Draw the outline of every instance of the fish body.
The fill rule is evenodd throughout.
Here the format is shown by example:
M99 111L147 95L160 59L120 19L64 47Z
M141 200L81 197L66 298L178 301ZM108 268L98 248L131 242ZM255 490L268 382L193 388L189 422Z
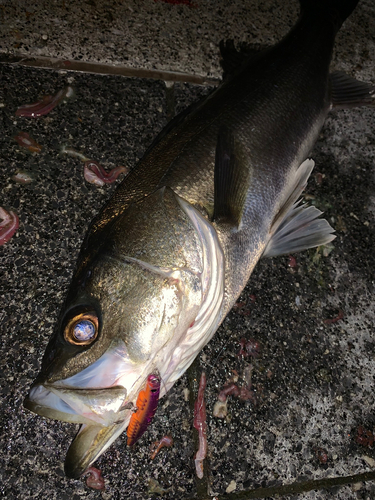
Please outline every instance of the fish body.
M347 77L329 75L329 66L336 32L358 0L301 0L301 18L280 44L255 55L232 54L229 44L222 49L231 73L218 89L188 112L176 118L159 136L92 223L83 245L57 328L47 348L40 373L25 401L25 407L43 416L83 424L68 452L64 468L69 477L78 477L128 427L134 406L151 373L160 374L160 398L164 395L186 370L203 347L210 340L241 292L260 258L303 249L329 242L334 238L332 229L315 208L300 206L297 201L315 164L307 158L331 106L371 103L374 89ZM232 59L241 59L239 67L233 70Z

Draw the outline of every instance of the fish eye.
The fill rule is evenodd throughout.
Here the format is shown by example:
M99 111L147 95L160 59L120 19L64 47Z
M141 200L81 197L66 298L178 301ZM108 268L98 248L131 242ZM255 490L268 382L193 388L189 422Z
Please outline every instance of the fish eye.
M71 344L76 345L88 345L92 343L96 338L98 334L98 319L95 313L82 313L77 315L70 319L66 326L64 330L64 336L65 340Z

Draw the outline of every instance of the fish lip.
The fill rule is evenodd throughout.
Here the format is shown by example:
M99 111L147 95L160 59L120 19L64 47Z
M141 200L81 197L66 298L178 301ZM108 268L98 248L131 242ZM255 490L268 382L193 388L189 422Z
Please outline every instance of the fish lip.
M37 410L37 405L29 397L29 395L28 395L24 398L23 403L23 407L28 410L38 415L40 415L40 414Z
M39 414L37 410L36 409L39 405L32 400L29 396L31 395L29 394L24 398L23 403L23 407L29 410L34 413Z

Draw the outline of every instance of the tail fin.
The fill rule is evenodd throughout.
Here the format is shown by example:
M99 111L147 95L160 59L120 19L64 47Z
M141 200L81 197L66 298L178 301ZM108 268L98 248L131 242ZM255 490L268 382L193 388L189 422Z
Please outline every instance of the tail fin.
M337 22L339 27L352 12L358 4L359 0L300 0L301 12L304 13L307 11L317 11L324 12L333 17Z

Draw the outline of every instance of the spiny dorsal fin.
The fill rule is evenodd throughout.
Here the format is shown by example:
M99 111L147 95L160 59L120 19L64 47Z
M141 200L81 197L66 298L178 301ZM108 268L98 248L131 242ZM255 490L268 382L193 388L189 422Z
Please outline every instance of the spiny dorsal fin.
M239 228L247 192L249 172L245 164L238 161L234 152L235 148L235 144L233 136L226 127L222 127L219 132L217 142L215 158L214 181L214 206L213 221L228 223Z
M330 75L330 80L331 86L330 90L332 107L339 108L349 108L357 106L375 106L375 86L359 81L343 72L335 72Z
M234 74L238 71L252 59L253 57L269 47L264 45L256 44L251 44L241 43L238 50L234 45L234 41L230 39L225 41L223 39L220 43L220 48L221 58L220 63L224 71L223 78L225 79L229 76Z

